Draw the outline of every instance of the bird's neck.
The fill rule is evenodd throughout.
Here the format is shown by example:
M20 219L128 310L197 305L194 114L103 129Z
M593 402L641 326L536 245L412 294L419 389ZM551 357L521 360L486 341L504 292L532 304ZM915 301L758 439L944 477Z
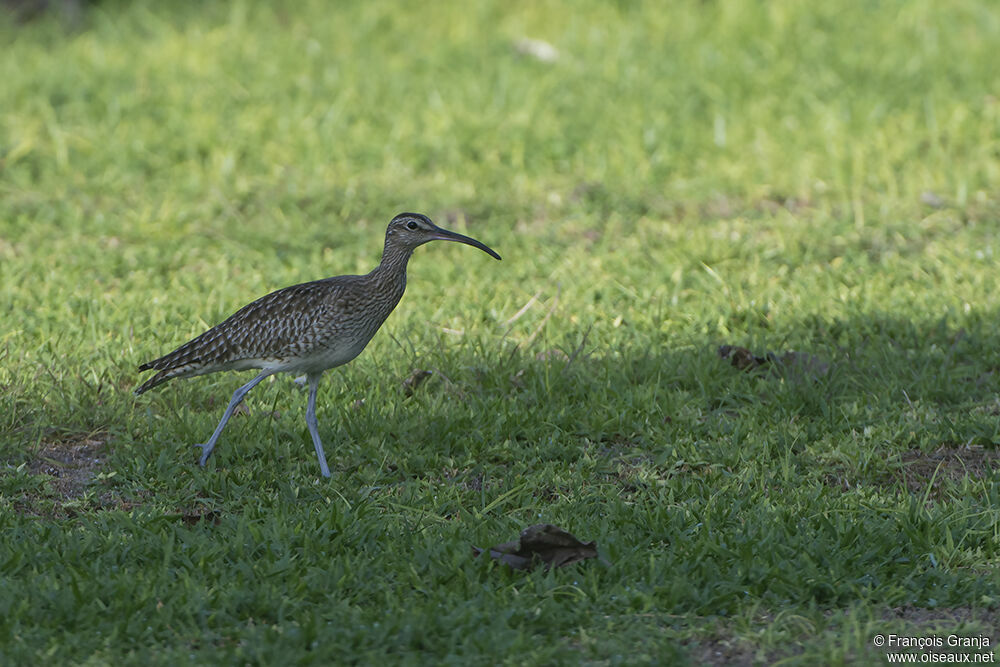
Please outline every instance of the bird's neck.
M372 275L376 280L385 281L396 281L401 280L405 285L407 263L412 253L412 248L402 247L398 245L391 243L387 240L380 263L373 271Z

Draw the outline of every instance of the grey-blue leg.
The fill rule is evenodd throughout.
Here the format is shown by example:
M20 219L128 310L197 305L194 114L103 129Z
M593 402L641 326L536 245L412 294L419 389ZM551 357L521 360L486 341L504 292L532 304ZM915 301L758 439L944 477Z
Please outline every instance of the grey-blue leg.
M247 393L255 386L265 378L274 372L265 370L250 381L235 391L223 416L217 427L207 443L193 445L202 449L202 454L200 458L200 465L205 466L208 459L211 454L222 431L238 405L241 403Z
M331 473L328 467L323 448L318 431L318 427L315 412L315 405L318 386L320 378L322 373L308 374L309 394L306 415L306 420L308 428L313 440L316 453L321 470L321 474L325 477L330 477Z

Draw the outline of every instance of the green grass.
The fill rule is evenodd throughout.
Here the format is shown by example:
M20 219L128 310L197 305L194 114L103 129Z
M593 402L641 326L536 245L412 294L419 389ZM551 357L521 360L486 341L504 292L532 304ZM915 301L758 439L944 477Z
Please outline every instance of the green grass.
M402 4L398 3L95 3L74 27L51 15L23 25L0 21L0 662L5 664L256 663L627 664L740 660L836 663L876 660L875 633L995 635L1000 603L1000 456L1000 305L996 261L1000 208L1000 14L990 1L787 2ZM263 293L300 281L369 270L378 260L386 221L402 210L418 210L499 250L501 264L466 246L435 244L419 249L410 263L408 294L361 358L324 376L318 413L334 478L321 480L304 421L305 395L283 376L249 394L250 415L234 418L205 470L190 444L206 440L243 373L176 381L136 399L137 365L168 351ZM470 555L539 522L555 523L598 545L604 558L548 573L513 573ZM717 356L719 344L742 345L759 355L797 350L803 363L745 374ZM522 37L545 39L562 54L554 64L516 53ZM400 385L415 368L435 373L408 399Z

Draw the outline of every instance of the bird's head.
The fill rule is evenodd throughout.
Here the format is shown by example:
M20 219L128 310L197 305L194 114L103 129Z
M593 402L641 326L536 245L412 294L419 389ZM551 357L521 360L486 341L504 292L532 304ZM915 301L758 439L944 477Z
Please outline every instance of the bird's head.
M463 243L478 248L498 260L502 259L497 253L484 244L477 240L436 226L427 216L416 213L401 213L393 218L387 227L386 240L387 247L391 244L411 250L425 243L436 240L453 241Z

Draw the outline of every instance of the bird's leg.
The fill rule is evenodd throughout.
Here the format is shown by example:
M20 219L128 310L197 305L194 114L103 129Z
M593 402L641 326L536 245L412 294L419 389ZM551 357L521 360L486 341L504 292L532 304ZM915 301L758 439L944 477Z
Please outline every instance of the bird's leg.
M318 386L320 378L322 373L312 373L308 375L309 393L306 415L306 420L309 431L312 437L322 476L327 478L331 476L327 463L325 455L318 431L317 421L315 411L315 405Z
M207 443L193 445L202 449L202 454L199 462L201 466L205 466L208 459L211 454L220 435L225 426L237 407L242 401L247 393L255 386L265 378L274 372L265 370L250 381L236 390L233 395L226 410L223 415L218 425Z

